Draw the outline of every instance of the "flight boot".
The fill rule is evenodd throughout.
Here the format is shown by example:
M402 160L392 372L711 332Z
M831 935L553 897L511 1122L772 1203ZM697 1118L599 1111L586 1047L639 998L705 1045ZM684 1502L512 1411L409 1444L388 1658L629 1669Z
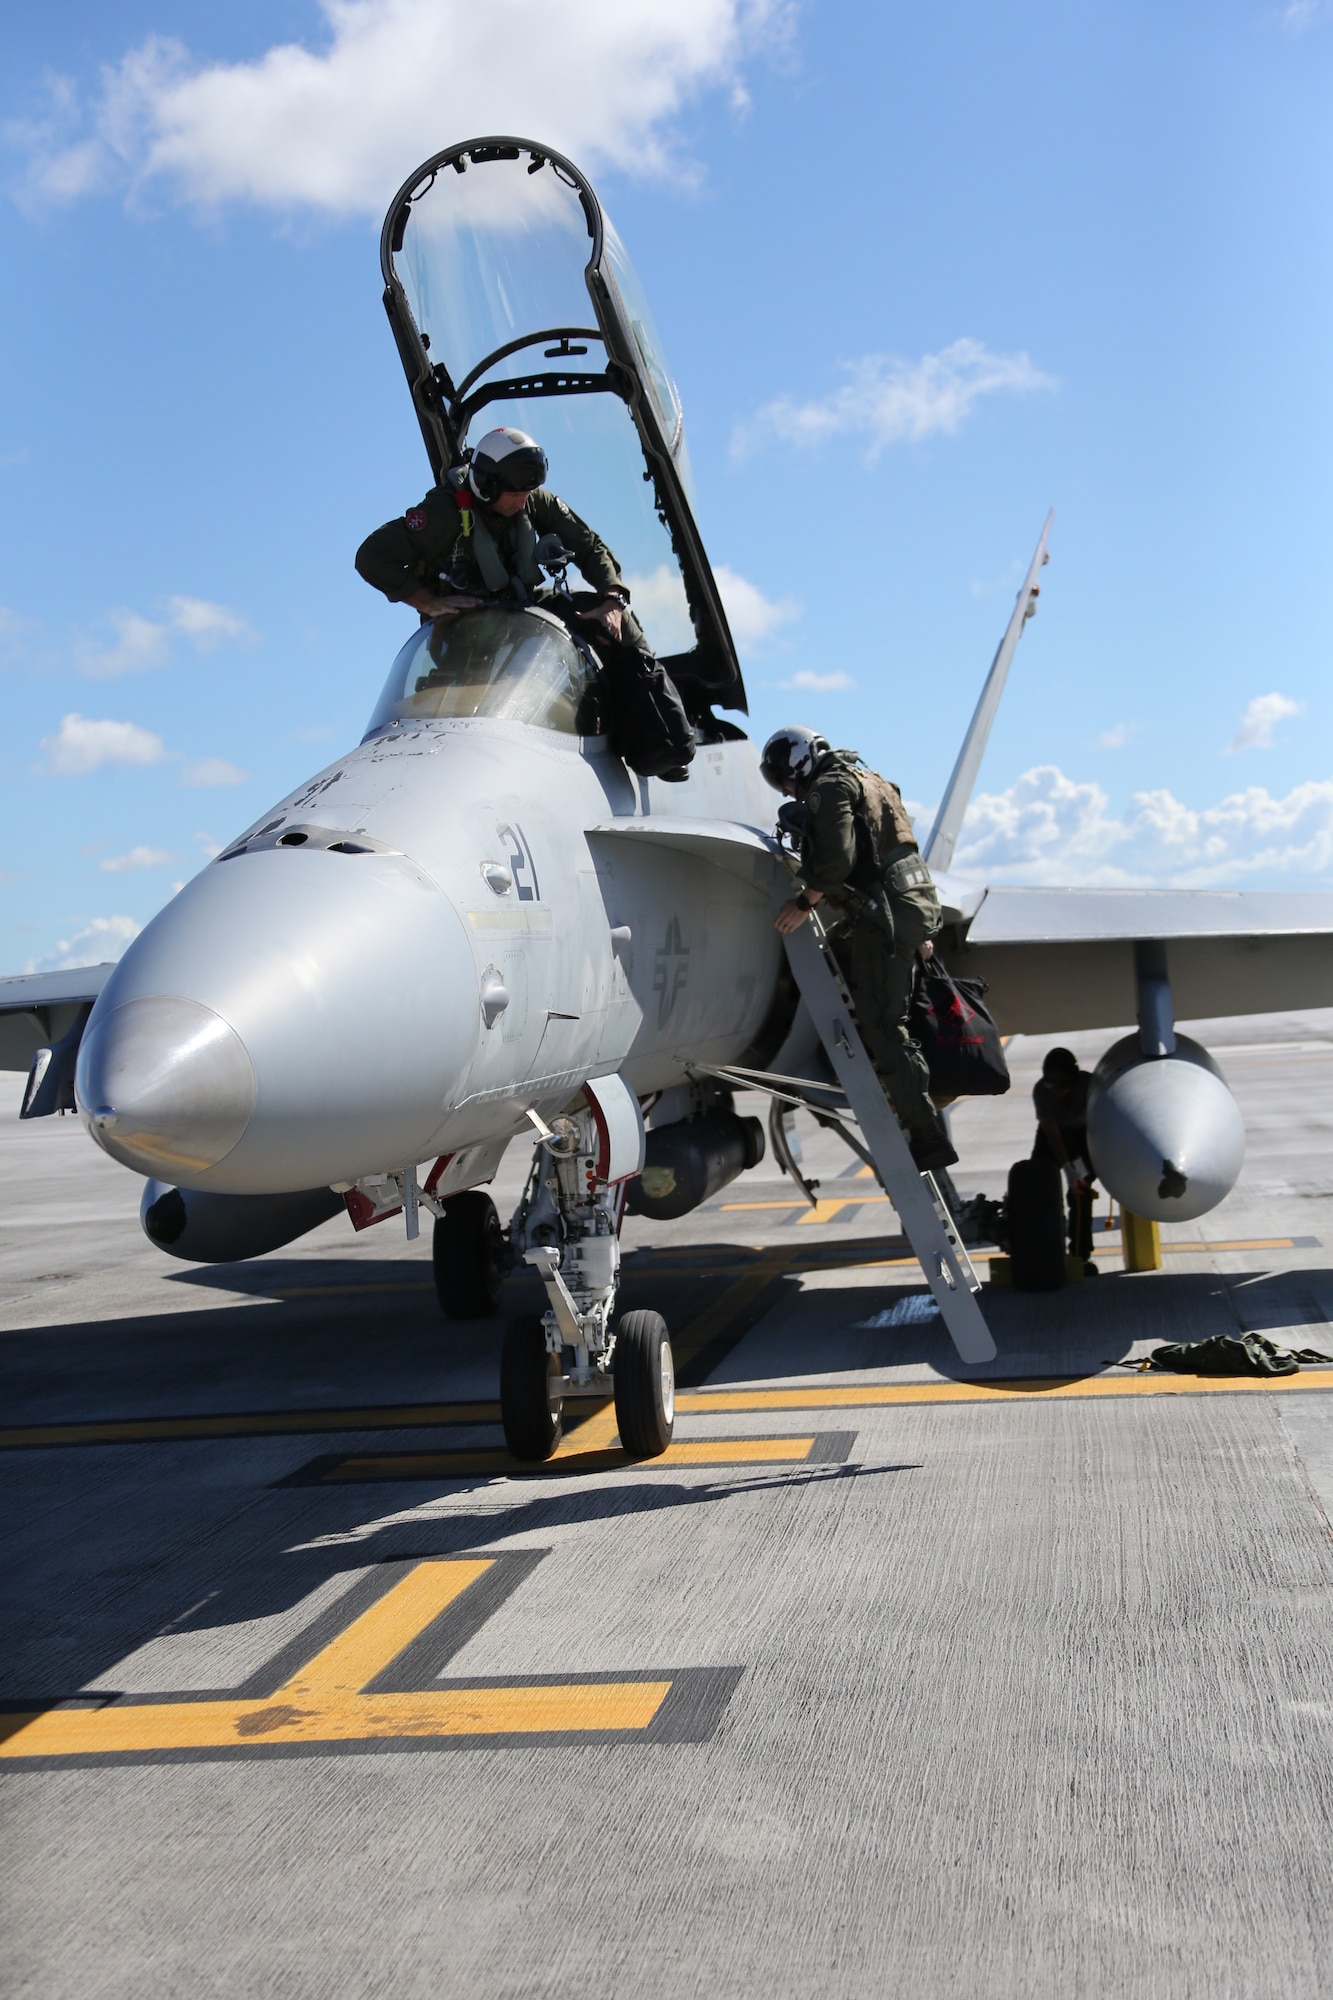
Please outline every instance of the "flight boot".
M908 1129L908 1139L914 1163L921 1172L945 1169L957 1163L959 1157L941 1123L937 1120Z

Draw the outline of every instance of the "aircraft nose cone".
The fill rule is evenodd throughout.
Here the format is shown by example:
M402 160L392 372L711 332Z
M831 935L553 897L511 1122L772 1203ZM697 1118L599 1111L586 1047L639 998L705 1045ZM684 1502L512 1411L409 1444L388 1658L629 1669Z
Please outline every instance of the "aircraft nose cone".
M213 1167L233 1150L245 1132L257 1100L254 1069L242 1039L215 1011L196 1001L171 995L131 998L91 1023L80 1050L76 1079L77 1104L92 1137L112 1157L143 1175L170 1177Z

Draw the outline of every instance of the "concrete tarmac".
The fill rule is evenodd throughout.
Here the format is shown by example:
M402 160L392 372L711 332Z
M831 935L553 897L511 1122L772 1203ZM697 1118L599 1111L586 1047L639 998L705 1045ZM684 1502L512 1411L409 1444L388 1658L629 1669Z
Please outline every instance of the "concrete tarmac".
M435 1304L427 1242L335 1222L255 1264L204 1271L163 1258L138 1231L138 1182L95 1150L74 1120L17 1123L18 1079L0 1084L0 1463L6 1531L0 1994L104 2000L210 1995L578 2000L694 1996L1312 1996L1333 1989L1328 1871L1333 1783L1333 1365L1275 1385L1134 1373L1125 1363L1160 1343L1253 1327L1333 1356L1333 1013L1204 1026L1246 1116L1250 1148L1238 1190L1202 1222L1165 1229L1165 1270L1125 1276L1114 1229L1097 1234L1099 1277L1048 1295L983 1292L1000 1358L979 1372L957 1363L887 1204L834 1139L807 1134L807 1167L821 1179L814 1213L767 1162L676 1225L628 1222L625 1306L657 1305L672 1325L684 1388L673 1450L649 1464L624 1459L608 1411L592 1413L539 1474L506 1467L495 1405L503 1321L447 1323ZM1011 1096L958 1107L959 1188L994 1193L1031 1141L1030 1090L1044 1046L1013 1043ZM496 1189L504 1212L522 1175L515 1158ZM504 1310L536 1303L520 1276ZM1076 1038L1089 1059L1112 1037Z

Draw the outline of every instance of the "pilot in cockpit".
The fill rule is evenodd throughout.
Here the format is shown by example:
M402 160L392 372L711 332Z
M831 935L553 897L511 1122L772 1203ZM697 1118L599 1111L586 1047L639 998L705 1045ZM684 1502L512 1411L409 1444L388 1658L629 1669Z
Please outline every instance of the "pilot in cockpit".
M613 553L580 517L543 484L549 465L544 451L529 435L508 427L488 431L464 463L452 468L419 505L370 534L356 554L357 572L393 602L407 603L442 636L444 620L504 600L519 607L540 601L591 641L601 663L601 721L615 750L636 773L684 782L695 750L695 734L677 689L654 654L629 604L629 593ZM572 561L590 587L587 591L553 590L541 565L563 578L565 562Z
M406 603L427 618L449 617L502 594L527 602L550 590L537 558L540 538L557 537L591 590L574 594L574 614L594 629L589 636L624 643L647 655L649 647L629 605L630 596L614 556L592 529L544 484L549 464L542 447L527 434L512 428L496 428L482 437L465 464L452 468L421 502L367 536L356 555L357 572L391 601Z

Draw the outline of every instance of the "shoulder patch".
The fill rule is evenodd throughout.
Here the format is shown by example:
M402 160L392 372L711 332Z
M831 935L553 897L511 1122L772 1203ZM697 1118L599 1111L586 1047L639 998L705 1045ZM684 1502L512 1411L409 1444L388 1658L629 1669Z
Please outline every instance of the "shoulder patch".
M405 519L405 524L410 531L417 532L424 530L427 524L427 515L425 509L421 507L413 507L406 512Z
M809 811L813 812L817 811L820 805L821 796L818 789L813 789L807 794L806 804Z

